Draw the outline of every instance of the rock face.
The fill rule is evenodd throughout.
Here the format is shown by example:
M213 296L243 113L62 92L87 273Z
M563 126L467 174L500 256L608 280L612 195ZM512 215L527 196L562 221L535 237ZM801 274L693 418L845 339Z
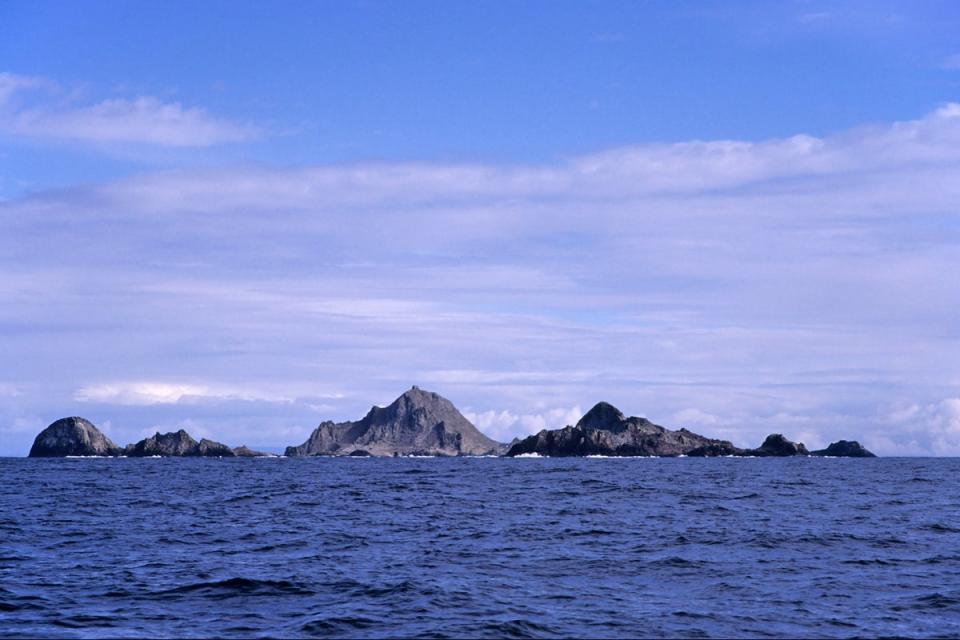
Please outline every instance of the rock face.
M690 457L712 457L735 456L743 456L748 454L745 450L735 447L730 442L722 441L718 444L709 444L689 451L686 455Z
M747 455L765 457L782 457L804 455L802 456L810 455L803 443L795 443L789 440L781 434L770 434L759 448L745 451L742 455Z
M415 386L385 408L373 407L362 420L354 422L335 423L328 421L320 424L304 444L286 449L286 456L291 457L326 455L350 455L393 456L416 455L447 456L472 455L499 455L505 446L486 437L458 411L450 401L435 393L422 390Z
M226 445L209 440L203 439L198 443L184 430L182 429L174 433L162 434L158 433L135 444L127 445L125 452L128 457L148 457L152 456L175 457L235 457L234 451Z
M203 438L199 443L197 447L197 455L203 457L235 457L236 455L232 448L224 444Z
M117 456L122 454L122 449L115 444L101 432L91 422L79 417L71 417L57 420L37 435L28 457L100 456Z
M512 444L505 455L512 456L531 454L562 457L594 455L623 456L734 455L738 451L730 442L707 438L684 429L674 431L655 424L644 418L626 417L616 408L605 402L599 402L576 425L554 430L545 430Z
M245 445L241 445L241 446L233 448L233 454L238 457L277 457L273 454L267 453L251 449Z
M871 458L877 456L865 448L857 441L851 441L841 440L830 444L826 449L812 451L810 455L826 457L866 457Z

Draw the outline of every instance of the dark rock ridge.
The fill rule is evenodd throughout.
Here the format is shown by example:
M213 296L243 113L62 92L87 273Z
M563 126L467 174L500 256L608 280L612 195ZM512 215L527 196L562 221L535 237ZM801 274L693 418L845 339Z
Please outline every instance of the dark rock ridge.
M803 443L794 443L781 434L770 434L759 448L745 451L743 455L759 456L764 457L781 457L803 455L810 455Z
M286 448L286 456L293 457L325 455L388 456L425 455L434 456L497 455L502 453L506 446L485 436L457 410L451 402L437 394L420 389L415 386L384 408L374 406L360 421L337 423L327 421L320 424L302 445Z
M703 457L736 456L777 457L821 455L861 457L873 455L855 442L840 441L821 451L810 453L802 443L795 443L780 434L770 434L757 449L742 449L727 441L708 438L685 429L673 430L654 424L644 418L626 417L616 408L604 401L596 405L575 425L553 430L545 430L524 439L515 439L509 446L506 456L533 454L548 456L581 456L594 455L617 456L676 456Z
M770 434L759 448L751 449L742 449L724 441L719 444L712 444L692 450L685 455L692 457L706 457L727 456L776 457L805 456L810 455L804 444L792 442L781 434Z
M696 448L686 453L687 457L711 457L734 456L741 456L748 455L746 450L738 448L726 441L721 441L720 443L714 444L710 444Z
M203 457L235 457L236 455L232 448L224 444L204 438L199 441L196 455Z
M809 455L827 457L875 457L877 456L864 447L857 441L841 440L830 444L826 449L816 450Z
M226 445L211 440L203 439L198 443L185 430L181 429L176 432L162 434L158 433L135 444L127 445L125 455L132 457L170 456L183 457L236 457L234 451Z
M122 450L90 422L80 417L71 417L57 420L37 435L28 457L99 456L116 456L122 454Z
M543 430L512 445L506 455L511 456L534 454L549 456L580 456L595 455L618 456L671 456L688 455L693 451L697 455L729 455L723 452L737 451L730 442L708 438L684 429L674 431L655 424L644 418L636 417L626 417L616 408L605 402L599 402L576 425L554 430Z

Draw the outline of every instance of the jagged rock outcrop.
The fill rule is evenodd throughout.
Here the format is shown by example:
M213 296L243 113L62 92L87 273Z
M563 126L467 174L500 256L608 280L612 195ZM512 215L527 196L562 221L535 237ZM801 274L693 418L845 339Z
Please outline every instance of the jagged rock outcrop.
M512 444L506 455L511 456L534 454L559 457L596 455L619 456L671 456L688 455L695 451L697 455L729 455L725 451L737 451L730 442L705 437L684 429L674 431L655 424L644 418L626 417L616 408L605 402L599 402L575 425L553 430L545 430Z
M236 455L232 448L224 444L204 438L199 443L197 447L197 455L203 457L235 457Z
M720 443L710 444L702 446L687 452L687 457L713 457L736 456L741 456L748 455L746 450L736 447L730 443L722 440Z
M496 455L503 452L505 446L485 436L458 411L450 401L437 394L420 389L415 386L385 408L374 407L360 421L337 423L327 421L320 424L304 444L285 449L288 457L327 455L350 455L393 456L418 455L447 456L472 455Z
M851 441L841 440L830 444L826 449L812 451L810 455L814 456L829 457L864 457L871 458L877 456L865 448L857 441Z
M233 452L236 457L276 457L275 454L268 453L252 449L242 444L241 446L233 448Z
M176 432L162 434L158 433L135 444L127 445L125 454L130 457L148 457L152 456L175 457L234 457L235 455L231 448L223 444L206 439L202 439L198 444L185 430L181 429Z
M184 456L194 454L199 444L184 430L182 429L174 433L161 434L158 432L154 435L136 443L127 445L125 454L130 457L173 456Z
M794 443L781 434L772 434L767 437L759 448L744 451L743 455L763 457L783 457L803 455L802 456L810 455L808 451L803 443Z
M58 420L47 427L36 437L28 457L100 456L117 456L122 454L122 449L96 428L93 424L81 417L70 417Z

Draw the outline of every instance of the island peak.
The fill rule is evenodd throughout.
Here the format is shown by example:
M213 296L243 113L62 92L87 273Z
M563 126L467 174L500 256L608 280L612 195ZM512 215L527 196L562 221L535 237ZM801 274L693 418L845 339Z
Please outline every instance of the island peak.
M362 420L354 422L334 423L326 421L319 425L304 444L286 449L286 456L339 455L360 455L361 451L374 456L415 455L483 455L500 453L504 447L483 434L459 412L450 401L438 394L414 386L385 407L373 406Z
M588 411L578 422L576 426L581 428L594 429L606 429L620 424L625 421L625 416L621 411L611 404L605 401L601 401Z

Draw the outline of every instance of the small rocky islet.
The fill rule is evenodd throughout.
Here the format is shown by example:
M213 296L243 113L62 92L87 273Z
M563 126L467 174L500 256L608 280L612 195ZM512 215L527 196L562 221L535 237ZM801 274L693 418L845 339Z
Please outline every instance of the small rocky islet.
M603 456L618 457L782 457L805 456L840 457L876 457L856 441L839 440L820 450L810 451L801 443L792 442L781 434L770 434L758 448L738 448L729 441L709 438L685 429L672 430L640 417L628 417L607 402L598 403L574 425L551 429L506 444L497 442L484 435L444 397L414 386L386 407L375 406L359 421L337 423L326 421L320 424L303 444L286 448L285 457L342 456L404 457L409 456L534 456L567 457ZM28 457L98 456L105 457L263 457L272 455L241 446L235 448L204 438L198 442L184 430L163 434L157 433L136 443L119 447L85 418L71 417L57 420L37 435Z
M70 417L58 420L42 431L35 440L28 457L72 457L76 456L119 457L264 457L272 454L252 450L245 446L235 448L207 439L195 440L184 430L163 434L158 433L126 447L119 447L87 420L80 417Z

